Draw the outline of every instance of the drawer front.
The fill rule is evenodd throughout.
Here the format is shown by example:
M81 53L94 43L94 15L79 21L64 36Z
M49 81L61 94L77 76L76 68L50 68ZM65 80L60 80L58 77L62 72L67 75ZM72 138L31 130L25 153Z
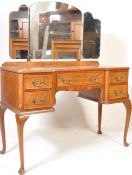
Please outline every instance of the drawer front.
M86 85L103 84L104 82L104 72L102 71L98 71L100 72L75 72L77 73L73 72L61 73L57 73L57 87L68 86Z
M52 86L52 74L47 74L45 75L24 75L24 89L36 89L51 88Z
M110 86L109 91L109 99L112 100L112 99L127 98L128 96L128 86L126 85L120 85L116 86Z
M127 83L128 81L128 72L126 71L122 72L124 71L120 72L110 72L110 76L109 83L112 83L110 84L114 83L118 84L119 83Z
M24 92L24 108L27 109L34 109L38 108L51 107L53 106L53 104L52 91L50 90L46 90L48 91L44 91L28 92Z

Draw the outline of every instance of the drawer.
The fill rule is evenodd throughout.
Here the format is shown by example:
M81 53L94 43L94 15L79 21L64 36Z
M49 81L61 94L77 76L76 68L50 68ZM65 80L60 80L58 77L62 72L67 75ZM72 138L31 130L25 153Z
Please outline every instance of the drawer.
M120 72L122 71L118 72L110 72L109 84L110 82L112 84L117 83L115 84L122 83L127 83L128 81L128 73L129 72L125 71Z
M24 75L24 89L36 89L51 88L52 86L52 74L38 75L31 75L27 74L29 75Z
M52 107L53 105L52 91L50 90L46 90L48 91L42 91L28 92L24 92L24 109L30 109L41 108L48 107Z
M110 100L114 99L123 98L127 98L128 96L128 86L126 85L117 85L115 86L110 86L109 91L109 98Z
M93 72L78 72L74 73L76 72L57 73L57 87L67 86L86 85L102 84L104 83L104 73L103 71L95 72L91 71Z

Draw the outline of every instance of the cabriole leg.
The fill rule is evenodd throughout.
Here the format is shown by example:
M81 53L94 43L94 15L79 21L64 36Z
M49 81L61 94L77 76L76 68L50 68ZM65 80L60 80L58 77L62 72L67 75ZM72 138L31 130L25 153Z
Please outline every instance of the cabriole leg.
M5 106L1 105L0 108L0 127L1 131L2 143L3 147L1 151L0 152L2 154L4 154L6 151L6 139L5 132L5 128L4 115L7 108Z
M101 128L102 114L102 103L98 102L98 134L102 134Z
M17 125L18 137L19 145L20 159L20 167L19 174L22 175L23 175L25 171L24 168L24 150L23 135L24 125L26 121L29 117L30 116L20 116L16 114L16 121Z
M123 103L126 109L126 119L124 133L124 146L129 146L129 144L127 142L127 137L128 129L130 121L131 115L131 103L130 99L127 100L123 102Z

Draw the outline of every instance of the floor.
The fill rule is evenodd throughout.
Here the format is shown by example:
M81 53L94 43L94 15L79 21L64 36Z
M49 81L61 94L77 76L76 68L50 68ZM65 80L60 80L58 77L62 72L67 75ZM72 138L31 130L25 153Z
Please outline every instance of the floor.
M101 175L118 175L132 175L132 130L129 130L128 140L131 146L125 148L122 143L123 129L119 130L111 128L103 128L103 135L97 135L96 131L89 130L88 128L69 128L54 128L38 129L32 130L26 129L25 136L25 169L27 170L26 175L51 175L55 174L60 175ZM18 175L17 171L19 167L19 153L18 151L16 129L12 130L7 128L7 144L8 146L6 155L0 155L0 175Z

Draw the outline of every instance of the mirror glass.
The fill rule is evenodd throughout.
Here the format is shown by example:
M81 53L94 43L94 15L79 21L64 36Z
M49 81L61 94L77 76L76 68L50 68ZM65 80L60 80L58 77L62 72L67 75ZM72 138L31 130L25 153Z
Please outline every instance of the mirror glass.
M10 57L12 58L23 59L27 59L28 55L28 7L25 5L21 5L18 10L19 11L14 11L10 13L9 18L9 49Z
M39 2L31 5L29 8L25 5L21 5L18 10L19 11L14 11L10 13L9 20L9 38L10 44L9 49L11 58L24 59L52 59L50 60L59 59L75 59L80 60L81 58L88 59L97 59L100 55L100 44L101 24L100 20L93 18L92 14L88 12L82 13L79 9L74 6L64 3L52 1L47 1L43 2Z
M59 2L52 2L45 1L47 2L42 2L34 4L30 7L30 26L29 24L30 32L30 38L29 42L30 54L31 58L40 59L72 59L70 58L80 59L81 55L81 42L82 20L82 14L80 10L75 7L71 6L71 5Z
M84 17L83 34L83 58L98 58L100 55L100 36L101 24L100 20L96 19L94 19L91 13L87 12L85 14L84 12Z

